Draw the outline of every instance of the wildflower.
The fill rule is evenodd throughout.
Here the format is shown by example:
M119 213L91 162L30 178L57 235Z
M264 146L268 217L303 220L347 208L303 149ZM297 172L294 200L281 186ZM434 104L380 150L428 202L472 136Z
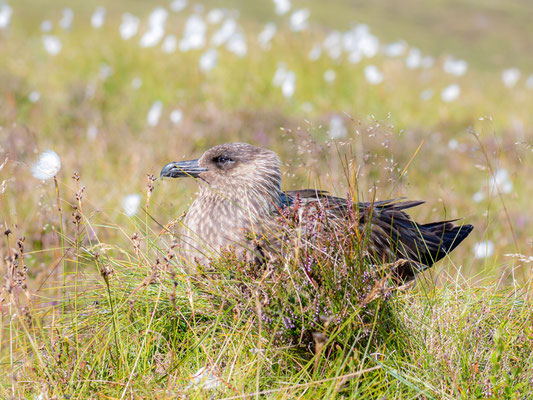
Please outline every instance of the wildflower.
M53 23L49 20L43 20L41 23L40 27L42 32L49 32L51 31L53 27Z
M35 103L38 101L39 101L40 97L41 96L39 91L34 90L34 91L31 92L28 97L30 101L30 102Z
M377 37L370 33L368 26L364 24L360 24L343 35L343 47L348 52L360 52L364 56L369 57L374 57L378 53L379 47L379 41Z
M99 77L103 80L105 80L110 77L113 73L113 68L109 65L105 63L101 63L103 64L100 64L99 73Z
M473 195L472 200L477 203L481 202L485 197L484 193L480 191L478 191Z
M275 12L279 15L283 15L287 13L291 8L291 4L290 0L273 0L275 5Z
M209 23L212 24L216 24L221 22L224 17L224 11L220 9L216 8L214 9L213 9L208 13L206 18Z
M531 89L533 89L533 74L529 76L526 81L526 88Z
M433 90L429 89L426 89L420 93L420 99L424 101L427 101L433 97Z
M138 90L142 85L142 79L140 77L136 77L132 79L131 86L134 90Z
M92 124L88 126L87 131L87 138L92 141L93 140L97 137L98 133L98 129L96 125Z
M455 139L450 139L448 143L448 148L451 150L457 150L459 147L459 142Z
M281 86L282 93L284 97L289 98L293 96L295 89L295 85L296 77L295 73L291 71L287 71L285 78Z
M38 160L31 167L31 171L33 176L37 179L42 180L46 180L52 178L57 175L61 167L61 161L59 157L53 150L48 150L41 153Z
M216 65L218 60L218 53L216 49L210 49L200 56L199 63L200 69L205 72L212 70Z
M444 88L441 92L441 99L446 102L450 102L453 101L458 98L459 95L461 90L459 85L457 84L452 84Z
M187 20L185 25L184 36L179 45L181 51L188 51L194 49L198 49L202 48L205 44L205 36L207 27L205 23L201 17L197 15L193 14Z
M364 72L366 80L371 84L375 85L381 83L383 80L383 75L376 66L372 65L368 65L365 69Z
M170 5L170 9L175 12L179 12L183 10L187 5L187 0L173 0Z
M521 74L520 70L517 68L510 68L503 71L502 72L501 77L503 84L509 88L510 88L514 87L520 78Z
M243 34L239 32L234 34L233 34L228 41L226 45L227 50L235 54L240 57L241 57L245 56L247 52L247 48L245 39Z
M313 46L308 54L308 56L309 60L314 61L318 60L320 57L322 53L322 50L320 45L318 44L313 45Z
M129 13L122 14L122 21L119 29L120 31L120 35L122 39L127 40L131 38L137 34L140 21L139 18Z
M492 241L488 240L486 241L482 241L477 243L475 247L475 257L478 258L488 258L492 256L494 252L494 245Z
M297 32L302 31L306 29L308 25L308 20L310 13L309 9L300 9L295 11L294 11L292 15L290 17L290 26L292 31Z
M330 138L335 139L345 138L347 135L347 130L344 124L344 121L342 117L338 115L334 115L330 120L328 133Z
M98 29L102 27L105 21L106 13L106 9L103 7L97 7L91 17L91 24L93 28Z
M140 40L140 47L152 47L158 44L164 35L165 25L168 13L163 7L158 7L153 10L149 17L148 25L148 29L143 35Z
M468 67L468 63L464 60L455 59L452 57L447 57L443 65L443 69L446 73L458 76L463 76L466 72Z
M435 61L435 60L433 57L429 56L424 56L421 61L421 66L424 68L430 68L434 65Z
M53 56L58 55L62 48L62 44L59 38L53 35L44 35L42 39L45 50L51 55Z
M211 38L211 43L215 46L219 46L223 44L229 40L232 35L236 32L237 25L234 19L230 18L230 19L225 20L221 27L215 32Z
M64 8L62 12L62 17L59 23L62 29L66 30L70 29L71 26L73 21L74 13L72 9L70 8Z
M220 386L221 382L220 378L213 374L211 368L203 367L193 374L191 378L191 382L190 386L193 388L214 389Z
M336 74L334 70L330 69L329 69L324 72L324 80L328 83L332 83L334 82L336 78Z
M159 121L162 111L163 106L162 102L158 100L153 103L148 113L147 118L147 124L153 127L157 125Z
M327 35L323 42L323 47L326 52L330 58L334 60L338 60L342 53L342 34L337 31L333 31Z
M275 34L277 29L275 24L271 23L267 23L264 28L258 36L258 41L260 45L263 49L267 49L270 47L270 43Z
M502 193L511 193L513 189L513 184L510 180L509 175L506 169L500 167L494 174L494 176L491 176L489 180L489 188L491 192L497 187Z
M273 78L273 86L281 87L282 93L284 97L289 98L293 96L295 90L295 86L296 76L294 72L287 70L284 63L279 63L276 71Z
M166 36L162 44L162 48L163 52L167 53L171 53L175 51L177 47L177 40L176 36L171 34L171 35Z
M399 41L397 42L391 43L384 46L383 47L382 51L386 56L391 57L398 57L402 55L406 52L407 48L407 43L404 41Z
M138 194L130 194L126 196L125 196L122 201L122 207L127 216L132 217L137 214L141 203L141 196Z
M5 29L9 26L11 17L12 15L12 8L7 4L3 3L1 4L0 5L0 29Z
M415 69L420 67L422 62L422 55L420 50L416 48L411 48L409 52L405 61L407 68L411 69Z
M182 122L183 116L183 112L179 109L174 109L170 114L170 118L171 122L175 125L177 125Z

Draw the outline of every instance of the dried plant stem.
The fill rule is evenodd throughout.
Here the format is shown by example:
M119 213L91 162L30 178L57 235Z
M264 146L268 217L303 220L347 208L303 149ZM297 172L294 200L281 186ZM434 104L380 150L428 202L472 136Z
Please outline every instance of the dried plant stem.
M54 176L54 182L56 194L57 206L57 210L59 214L59 228L61 251L63 252L62 257L62 266L63 264L62 277L63 281L62 288L62 295L61 293L62 301L62 316L64 316L66 312L66 299L67 295L66 292L67 288L66 281L66 273L67 261L65 256L64 235L63 223L62 212L60 201L60 195L58 183L57 176Z

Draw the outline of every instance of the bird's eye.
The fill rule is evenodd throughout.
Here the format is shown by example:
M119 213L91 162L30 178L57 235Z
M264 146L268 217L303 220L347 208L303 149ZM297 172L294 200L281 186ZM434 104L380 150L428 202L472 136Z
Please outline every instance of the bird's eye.
M220 166L227 166L231 165L234 161L230 157L220 156L218 157L217 157L213 160Z

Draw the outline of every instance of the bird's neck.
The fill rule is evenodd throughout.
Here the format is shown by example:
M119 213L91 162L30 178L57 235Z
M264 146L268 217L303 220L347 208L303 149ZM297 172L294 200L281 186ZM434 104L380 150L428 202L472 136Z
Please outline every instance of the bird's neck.
M230 218L238 216L246 216L254 222L274 213L280 205L281 191L279 187L269 187L246 185L240 185L228 186L220 191L207 185L201 185L200 192L198 197L194 202L192 208L197 208L206 212L208 210L215 219L218 215L215 213L222 212L226 213Z

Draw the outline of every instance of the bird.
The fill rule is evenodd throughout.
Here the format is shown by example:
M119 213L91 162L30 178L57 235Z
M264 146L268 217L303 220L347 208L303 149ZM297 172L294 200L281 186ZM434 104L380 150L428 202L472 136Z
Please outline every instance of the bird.
M240 259L260 265L273 259L281 257L283 247L289 240L286 221L289 215L297 216L297 226L291 225L294 235L303 230L317 229L317 214L325 215L337 229L347 228L359 237L363 237L367 248L365 254L376 263L403 261L395 276L403 282L413 281L417 274L429 268L456 248L473 230L473 226L468 224L455 225L456 220L446 220L422 224L415 221L404 211L425 202L401 199L361 202L334 196L325 191L314 189L282 191L281 161L277 154L270 150L245 143L224 143L208 149L199 159L167 163L161 170L160 178L193 178L199 183L199 192L183 219L180 231L180 252L190 271L195 271L197 265L206 265L224 253L227 248L233 249Z

